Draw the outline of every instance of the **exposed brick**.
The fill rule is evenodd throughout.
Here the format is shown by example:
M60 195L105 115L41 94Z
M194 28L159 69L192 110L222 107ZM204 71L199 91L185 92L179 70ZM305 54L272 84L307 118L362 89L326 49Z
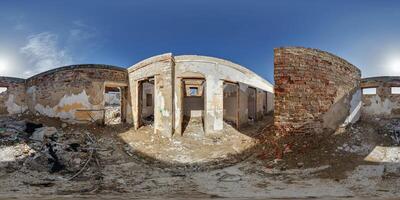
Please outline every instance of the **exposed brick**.
M276 132L281 135L301 133L317 133L324 130L322 115L329 110L336 101L346 93L349 93L359 86L361 74L360 70L346 61L329 53L314 49L293 47L291 48L278 48L274 50L274 67L275 89L275 123Z

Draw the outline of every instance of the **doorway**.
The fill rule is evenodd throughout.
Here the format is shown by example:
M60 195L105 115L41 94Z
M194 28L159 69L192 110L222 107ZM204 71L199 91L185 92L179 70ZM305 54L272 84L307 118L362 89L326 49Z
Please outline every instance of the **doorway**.
M225 82L224 81L223 92L223 118L224 122L238 129L239 127L239 86L237 83Z
M140 81L139 82L138 100L139 121L139 128L140 126L153 125L154 123L154 77L151 77L144 80Z
M107 87L106 85L105 89L104 98L104 104L105 102L104 109L105 109L104 114L104 123L107 125L114 125L122 123L122 95L121 88L119 87Z
M250 124L255 122L256 120L256 94L257 96L256 89L254 88L250 87L247 89L248 103L248 121Z
M205 90L205 79L199 78L190 78L186 79L182 79L182 90L183 94L182 99L183 110L182 131L182 136L186 132L189 134L204 135L204 118L205 110L204 112L205 105L205 100L204 96Z

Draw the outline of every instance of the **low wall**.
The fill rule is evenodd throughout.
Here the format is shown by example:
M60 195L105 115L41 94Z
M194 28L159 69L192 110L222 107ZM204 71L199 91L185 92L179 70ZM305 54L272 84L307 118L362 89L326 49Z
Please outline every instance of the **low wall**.
M391 90L393 86L394 87L400 87L400 77L388 76L383 77L374 77L362 79L361 84L361 88L376 88L376 94L364 94L363 97L362 118L377 118L375 117L384 118L400 118L400 94L393 94Z
M274 114L274 122L277 133L281 135L291 134L332 132L337 129L340 125L356 121L359 117L361 105L361 93L360 88L361 73L359 69L346 61L332 54L320 50L298 47L290 47L288 48L278 48L274 50L275 105Z

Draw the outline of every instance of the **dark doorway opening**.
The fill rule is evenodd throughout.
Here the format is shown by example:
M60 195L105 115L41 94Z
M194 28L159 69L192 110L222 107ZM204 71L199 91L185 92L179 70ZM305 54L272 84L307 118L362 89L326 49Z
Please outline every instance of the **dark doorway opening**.
M224 82L223 97L223 116L224 122L231 125L237 129L239 128L239 85L235 83L228 82Z
M138 91L139 97L138 95L139 101L139 111L139 127L145 125L153 125L154 123L154 108L155 110L154 101L154 91L155 93L154 84L154 77L151 77L145 80L139 81L139 93Z
M248 122L250 123L254 123L256 120L256 94L256 89L251 87L250 86L247 90L248 100Z

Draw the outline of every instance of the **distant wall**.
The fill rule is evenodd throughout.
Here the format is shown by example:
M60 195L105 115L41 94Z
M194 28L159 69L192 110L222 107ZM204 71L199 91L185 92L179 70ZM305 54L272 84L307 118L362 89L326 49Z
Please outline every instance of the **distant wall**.
M127 93L128 79L126 69L104 65L75 65L55 69L36 75L26 80L26 102L29 109L32 113L37 113L46 116L70 120L76 122L86 122L99 120L103 119L103 111L105 102L104 95L105 87L123 87L125 98L129 96ZM130 112L128 104L124 106L126 112Z
M400 94L393 94L391 90L392 87L400 87L400 77L394 76L387 76L383 77L376 77L366 78L362 79L361 84L361 88L376 88L376 94L364 94L363 97L362 118L373 118L377 117L384 118L400 118Z
M341 125L345 123L355 122L358 118L361 105L360 80L361 74L360 70L346 61L336 56L326 52L314 49L295 47L279 48L274 50L275 105L274 114L274 122L277 133L283 135L287 134L306 133L321 133L325 131L333 131Z
M25 100L25 80L23 79L8 77L0 77L0 87L4 87L8 89L7 90L3 92L0 93L0 114L17 114L25 112L27 108Z

